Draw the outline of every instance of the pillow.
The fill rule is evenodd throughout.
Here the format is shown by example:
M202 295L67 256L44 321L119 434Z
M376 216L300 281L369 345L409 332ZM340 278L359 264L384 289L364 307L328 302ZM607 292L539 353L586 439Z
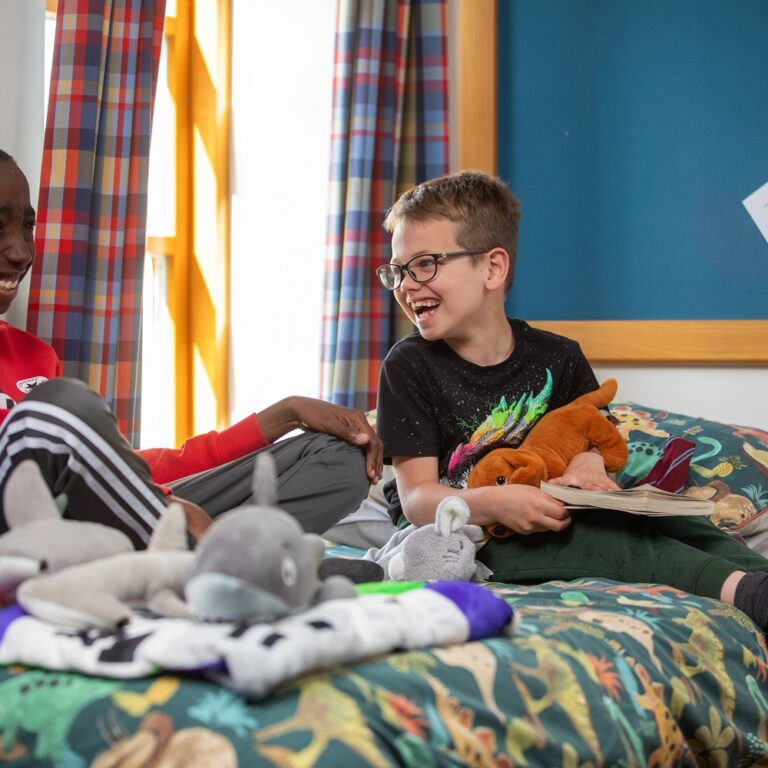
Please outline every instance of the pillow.
M742 537L749 546L768 556L768 432L754 428L736 426L661 410L628 401L617 401L608 405L617 427L628 443L629 460L616 478L620 487L629 487L648 474L660 456L668 437L677 435L695 443L696 448L691 459L684 494L715 500L715 511L711 518L716 525Z
M364 550L383 547L396 530L388 511L388 503L384 496L383 489L384 484L395 475L390 464L383 467L383 478L376 484L370 487L368 495L357 509L323 533L323 537L333 543ZM376 409L365 412L366 419L375 431L376 425Z

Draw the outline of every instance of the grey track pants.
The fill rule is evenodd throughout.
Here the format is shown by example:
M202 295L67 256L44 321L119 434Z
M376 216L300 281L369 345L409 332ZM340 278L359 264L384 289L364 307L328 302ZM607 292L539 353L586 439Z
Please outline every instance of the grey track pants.
M275 459L278 475L279 506L293 515L307 532L322 533L359 507L369 489L363 451L343 441L325 434L309 432L277 442L261 450L270 452ZM251 501L251 483L254 461L259 450L224 465L170 484L174 494L197 504L213 517Z
M113 415L99 395L76 379L61 378L41 384L12 409L0 428L0 533L6 530L2 501L4 485L12 469L25 458L37 462L53 494L66 493L69 500L65 516L109 525L125 532L139 549L145 547L167 500L163 490L152 481L148 466L119 432ZM278 470L279 502L307 531L321 533L358 507L368 490L362 451L326 434L307 433L265 447L274 455ZM172 483L173 493L201 505L212 517L250 500L251 473L256 452L229 463Z

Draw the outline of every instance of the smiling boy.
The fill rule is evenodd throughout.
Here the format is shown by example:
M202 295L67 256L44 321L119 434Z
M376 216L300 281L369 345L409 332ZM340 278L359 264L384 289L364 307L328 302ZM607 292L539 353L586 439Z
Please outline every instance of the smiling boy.
M474 464L493 447L519 444L541 415L597 388L596 377L577 343L506 316L505 299L513 279L520 214L518 201L501 181L480 172L461 172L426 182L404 193L387 214L384 226L392 235L392 262L377 268L377 275L418 330L393 346L383 363L379 382L378 429L394 468L397 487L390 509L418 526L433 522L437 503L448 495L460 495L471 508L470 522L481 525L500 523L520 535L489 541L477 555L494 573L494 580L534 583L557 578L603 577L623 581L664 583L701 595L723 599L745 610L765 631L768 620L768 560L735 541L706 520L687 518L650 518L603 510L581 510L572 517L564 505L532 485L500 485L468 489L465 481ZM555 482L597 490L617 489L597 452L579 453Z
M7 312L18 293L18 286L29 270L35 258L34 232L36 221L35 211L31 204L27 179L10 156L0 149L0 314ZM38 383L61 375L61 366L53 349L41 340L0 320L0 423L18 398L7 394L15 389L22 395L31 391Z
M0 264L0 314L7 312L16 296L19 284L29 269L35 256L34 232L36 220L35 211L30 203L29 188L26 178L7 153L0 150L0 163L4 164L5 173L0 174L0 247L6 258ZM15 229L21 235L11 240ZM7 239L10 247L5 247Z
M551 408L558 407L597 387L595 376L576 343L507 319L503 301L512 282L520 204L504 186L481 175L464 173L422 185L401 198L388 215L384 227L393 233L391 264L378 269L378 275L419 331L394 347L382 367L377 414L386 437L385 450L394 457L399 492L410 521L420 524L431 522L437 502L451 491L449 485L463 485L470 468L493 444L514 442L515 433ZM503 523L516 532L563 531L571 522L564 505L531 486L491 487L466 490L475 524ZM593 489L616 489L598 454L590 453L579 455L570 465L566 480ZM421 428L406 436L398 426L407 419ZM513 409L527 408L518 418L509 417Z

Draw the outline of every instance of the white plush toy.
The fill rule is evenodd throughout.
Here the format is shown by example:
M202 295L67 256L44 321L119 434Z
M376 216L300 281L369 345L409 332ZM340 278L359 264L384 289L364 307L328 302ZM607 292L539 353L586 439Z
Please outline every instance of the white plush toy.
M168 507L154 531L147 549L111 555L69 567L54 573L40 575L27 580L17 588L17 602L30 614L54 624L79 629L96 628L113 630L130 620L132 605L162 609L168 596L181 597L194 553L188 550L186 520L182 506L173 502Z
M67 567L89 561L97 557L104 557L132 551L133 545L127 536L116 529L95 523L62 519L62 513L50 492L37 464L30 460L25 460L14 469L7 480L3 495L3 510L9 530L0 536L0 603L12 599L17 588L24 580L42 573L54 573Z
M465 501L457 496L450 496L441 500L437 507L435 523L415 528L402 541L398 552L390 559L388 567L389 578L395 580L485 580L492 572L475 558L478 547L484 539L484 532L480 526L468 524L470 510Z

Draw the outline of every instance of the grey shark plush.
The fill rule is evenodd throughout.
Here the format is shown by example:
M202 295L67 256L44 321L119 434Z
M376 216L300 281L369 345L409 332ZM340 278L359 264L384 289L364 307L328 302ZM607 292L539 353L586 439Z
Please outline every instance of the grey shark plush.
M259 457L254 471L253 490L255 503L227 512L215 520L196 550L185 592L187 606L194 616L202 619L224 621L272 621L330 599L354 597L356 593L352 581L342 576L333 575L321 582L317 572L325 550L320 536L305 533L295 519L276 506L277 484L273 459L267 452Z

